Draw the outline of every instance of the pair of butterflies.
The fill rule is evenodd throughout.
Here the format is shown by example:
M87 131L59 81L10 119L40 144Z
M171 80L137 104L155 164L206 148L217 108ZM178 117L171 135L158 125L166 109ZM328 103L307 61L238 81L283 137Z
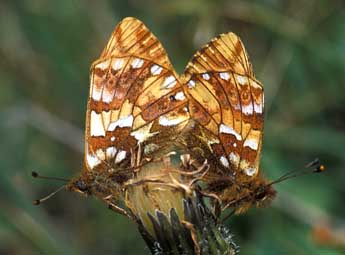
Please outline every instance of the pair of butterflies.
M117 206L117 202L123 200L130 209L128 198L132 195L126 193L131 186L142 186L140 198L145 199L150 196L147 184L154 183L176 188L182 188L186 191L197 190L202 194L216 200L219 209L234 208L237 213L243 212L253 205L260 205L262 201L268 201L274 197L273 182L269 183L259 174L259 163L262 144L264 113L264 97L262 85L255 78L244 47L240 39L233 33L222 34L215 38L194 55L181 76L175 72L162 45L140 20L133 18L125 18L117 26L99 59L91 65L90 88L86 118L84 167L79 177L70 181L66 188L84 194L97 196L117 211L128 216L127 210ZM38 204L58 191L43 199L34 201ZM170 166L170 162L175 162L174 170ZM199 186L198 180L205 184ZM188 186L184 181L189 179ZM39 176L33 172L34 178ZM167 175L171 183L167 183ZM157 162L164 162L160 166Z
M181 157L200 164L207 162L208 170L201 180L208 184L205 193L215 195L224 208L231 206L241 211L259 200L273 196L274 191L259 174L259 162L262 143L264 112L264 100L263 87L254 76L252 68L241 40L233 33L223 34L215 38L194 55L181 76L175 72L163 47L157 39L145 26L142 22L134 18L125 18L117 26L99 59L91 65L90 88L86 119L84 168L80 176L71 182L69 189L83 193L92 194L104 199L108 195L120 199L124 184L130 181L143 164L148 164L160 155L180 151Z

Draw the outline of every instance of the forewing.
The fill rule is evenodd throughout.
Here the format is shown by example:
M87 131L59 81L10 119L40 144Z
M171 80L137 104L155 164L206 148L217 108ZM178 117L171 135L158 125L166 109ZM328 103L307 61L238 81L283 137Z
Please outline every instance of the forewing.
M173 139L174 135L184 126L189 117L189 113L185 111L187 100L175 72L172 68L165 51L157 39L145 26L142 22L133 18L126 18L117 26L101 56L91 67L90 88L90 94L88 102L86 129L85 160L86 170L116 168L117 164L126 167L133 165L133 156L141 152L147 156L162 146L161 141L168 141L165 139Z
M184 75L186 93L190 99L190 113L192 117L198 124L198 137L208 144L209 150L209 155L224 173L231 175L242 173L246 176L255 177L258 173L261 147L263 123L263 110L264 104L263 87L255 78L244 47L239 38L233 33L220 35L196 53L187 66Z

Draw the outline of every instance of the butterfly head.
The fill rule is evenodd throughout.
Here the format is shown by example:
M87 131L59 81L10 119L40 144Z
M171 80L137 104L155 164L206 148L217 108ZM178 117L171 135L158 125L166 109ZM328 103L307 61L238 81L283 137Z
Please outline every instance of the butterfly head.
M252 200L254 204L258 207L263 207L268 205L274 198L276 194L276 192L272 185L264 183L261 183L254 191L254 195L252 196Z
M84 195L89 195L92 193L91 190L90 180L88 180L85 178L81 177L79 177L70 181L71 182L67 185L66 189L72 191L80 193Z
M78 180L74 182L75 191L79 192L83 194L89 194L90 192L90 186L88 185L87 184L84 180L80 179L78 179Z

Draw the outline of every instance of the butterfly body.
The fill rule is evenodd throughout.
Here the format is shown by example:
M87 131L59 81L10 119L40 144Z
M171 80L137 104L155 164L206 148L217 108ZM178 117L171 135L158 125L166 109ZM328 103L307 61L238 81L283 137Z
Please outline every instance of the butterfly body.
M217 198L224 208L231 205L240 208L248 207L269 196L272 197L273 191L259 173L259 161L261 152L264 108L263 87L254 75L243 45L239 38L233 33L223 34L214 39L195 54L182 75L178 75L173 68L165 51L155 36L136 18L126 18L118 25L99 59L91 66L90 89L86 119L84 168L80 177L70 183L69 189L96 196L107 202L115 203L119 200L125 200L128 207L135 210L131 204L134 200L146 201L152 190L164 191L177 196L175 190L183 190L185 195L196 189L196 183L203 182L201 193Z
M74 191L82 194L88 196L92 195L104 200L114 203L117 203L122 197L122 184L126 176L115 175L110 173L103 172L103 173L94 172L92 173L88 173L88 175L83 175L71 181L67 187L68 190Z

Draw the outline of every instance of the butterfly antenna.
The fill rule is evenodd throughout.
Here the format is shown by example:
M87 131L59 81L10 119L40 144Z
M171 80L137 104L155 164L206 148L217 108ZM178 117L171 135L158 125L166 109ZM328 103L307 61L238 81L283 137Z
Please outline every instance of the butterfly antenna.
M65 185L64 185L60 187L56 190L52 192L48 195L40 199L36 200L33 201L34 206L35 205L38 205L42 203L56 194L62 190L67 186Z
M32 177L40 179L54 180L58 181L69 182L69 180L64 178L56 177L52 177L42 176L37 173L38 172L32 171Z
M279 183L288 179L294 178L300 176L313 173L319 173L325 171L325 166L320 162L321 161L317 158L312 161L306 164L303 169L304 169L304 171L300 171L300 169L290 171L283 175L277 179L269 183L268 184L268 185L272 185L278 183Z

